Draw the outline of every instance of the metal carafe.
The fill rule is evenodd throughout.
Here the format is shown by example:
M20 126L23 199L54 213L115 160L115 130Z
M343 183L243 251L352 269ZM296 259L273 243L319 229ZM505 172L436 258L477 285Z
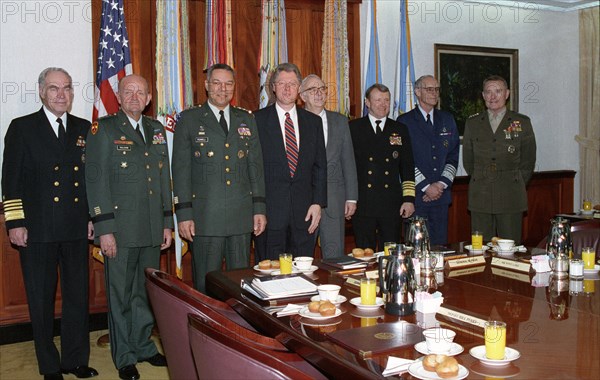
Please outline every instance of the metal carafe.
M414 296L417 285L415 277L415 273L411 255L402 247L398 247L397 251L391 251L390 256L381 256L378 258L379 262L379 284L385 305L385 311L390 314L404 316L414 314L415 310Z
M427 217L413 216L409 220L408 230L406 234L406 239L405 244L414 248L413 254L412 252L413 257L419 257L425 252L429 252L430 248L430 243L428 230L427 225Z
M546 247L546 251L553 257L557 258L561 256L568 258L570 257L572 251L571 232L571 227L568 220L560 217L551 219L551 227L548 236Z

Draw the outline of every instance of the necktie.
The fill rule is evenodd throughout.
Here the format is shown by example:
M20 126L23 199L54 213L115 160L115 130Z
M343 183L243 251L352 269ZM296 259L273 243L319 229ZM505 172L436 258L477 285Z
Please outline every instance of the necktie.
M61 118L57 118L56 120L59 125L58 128L58 139L60 143L64 146L66 142L66 131L63 122Z
M139 123L137 124L136 125L136 129L135 129L138 134L144 143L145 143L145 140L144 135L141 130L140 127Z
M221 126L226 136L228 135L228 126L224 116L224 111L222 110L219 111L220 116L219 123Z
M289 167L290 171L290 176L293 177L295 172L298 160L298 147L295 132L294 125L289 113L287 111L285 114L286 117L285 122L285 135L286 153Z
M380 125L382 121L381 120L377 120L375 121L376 125L376 135L380 135L382 134L382 130Z
M431 129L433 129L433 124L431 120L431 116L432 115L428 114L427 113L426 122Z

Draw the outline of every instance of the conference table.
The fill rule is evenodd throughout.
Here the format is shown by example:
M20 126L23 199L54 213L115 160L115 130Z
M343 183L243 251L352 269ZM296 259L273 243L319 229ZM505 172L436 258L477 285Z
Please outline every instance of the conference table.
M600 379L600 278L598 274L586 275L584 281L571 281L567 278L559 279L549 273L539 273L514 270L498 264L497 259L526 263L532 254L539 254L534 247L526 252L500 257L490 250L484 253L480 264L450 269L447 261L444 271L436 273L435 277L420 277L420 281L429 283L430 291L440 291L444 297L443 304L437 314L418 313L402 317L386 314L383 307L373 312L361 311L347 301L339 305L342 315L325 321L316 321L297 315L278 317L273 312L277 307L270 307L250 296L240 288L240 280L259 274L251 268L222 272L212 272L207 275L207 290L211 296L224 300L234 299L241 304L262 333L277 338L289 348L299 353L330 378L381 378L390 357L416 359L424 355L415 349L415 342L423 341L421 329L434 326L444 327L456 332L455 342L465 349L454 357L469 371L468 378L571 379ZM332 341L330 334L354 328L353 334L370 331L375 324L402 324L401 320L410 323L407 330L414 336L410 343L380 352L355 351ZM507 346L518 351L521 357L505 366L495 367L484 364L470 354L471 349L484 344L482 322L491 319L507 322ZM347 276L322 266L308 277L320 284L337 284L342 286L341 294L349 300L360 295L359 288L349 283ZM407 379L416 378L405 372L389 377ZM457 244L453 248L470 256L472 255Z

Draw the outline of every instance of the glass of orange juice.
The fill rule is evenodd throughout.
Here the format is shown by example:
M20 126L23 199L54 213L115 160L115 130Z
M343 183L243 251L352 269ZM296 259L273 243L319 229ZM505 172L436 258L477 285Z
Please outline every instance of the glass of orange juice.
M584 269L594 269L595 263L595 253L594 248L590 247L584 247L581 252L582 256L582 260L584 263Z
M373 326L377 324L377 318L373 317L369 317L367 318L361 317L361 327L364 327Z
M474 250L480 250L482 249L483 241L483 237L480 231L474 231L471 236L472 240L471 243L473 251Z
M506 323L499 321L488 321L484 323L485 335L485 343L486 357L489 359L501 360L505 358L506 336Z
M584 211L588 211L592 210L592 202L589 200L587 199L583 201L583 209Z
M376 280L372 278L361 278L360 289L361 305L376 305Z
M293 255L290 253L283 253L279 255L280 269L280 274L291 274L292 272L293 260Z
M384 245L384 254L385 256L389 256L390 254L390 248L396 248L396 243L394 242L385 242Z

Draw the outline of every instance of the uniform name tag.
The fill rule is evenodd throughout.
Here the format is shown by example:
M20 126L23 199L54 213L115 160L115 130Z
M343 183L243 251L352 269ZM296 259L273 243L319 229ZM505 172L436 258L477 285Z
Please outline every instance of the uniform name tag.
M207 143L209 140L209 138L207 137L196 137L195 140L196 143Z
M131 151L131 146L122 145L118 145L117 148L118 151Z

